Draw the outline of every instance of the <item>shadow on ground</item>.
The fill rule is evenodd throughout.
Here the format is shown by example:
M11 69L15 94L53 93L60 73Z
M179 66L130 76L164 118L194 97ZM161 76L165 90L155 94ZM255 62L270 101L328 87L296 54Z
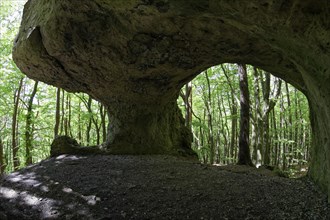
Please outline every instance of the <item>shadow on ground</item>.
M3 177L0 181L0 219L330 219L330 208L326 199L309 180L286 179L250 168L238 167L237 169L202 165L198 163L168 156L124 156L102 155L88 156L60 155Z

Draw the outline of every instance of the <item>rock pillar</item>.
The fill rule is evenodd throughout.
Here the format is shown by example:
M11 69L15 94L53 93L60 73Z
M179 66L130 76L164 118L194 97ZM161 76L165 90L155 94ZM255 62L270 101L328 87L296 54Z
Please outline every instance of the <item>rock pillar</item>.
M176 103L176 100L163 105L152 104L146 105L116 102L108 107L109 117L108 137L106 143L102 146L108 151L115 154L161 154L186 155L196 155L191 149L192 135L190 131L185 127L183 118L181 112Z

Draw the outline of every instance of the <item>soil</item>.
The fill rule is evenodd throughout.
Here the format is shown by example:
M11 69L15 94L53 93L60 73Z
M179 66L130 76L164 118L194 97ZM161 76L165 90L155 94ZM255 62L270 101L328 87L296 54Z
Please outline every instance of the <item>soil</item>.
M313 183L306 178L298 179L290 179L277 176L269 170L234 165L224 167L203 165L197 162L169 156L124 156L104 155L86 156L62 155L55 158L51 158L1 178L0 183L0 219L167 219L330 219L330 208L325 195L321 193Z

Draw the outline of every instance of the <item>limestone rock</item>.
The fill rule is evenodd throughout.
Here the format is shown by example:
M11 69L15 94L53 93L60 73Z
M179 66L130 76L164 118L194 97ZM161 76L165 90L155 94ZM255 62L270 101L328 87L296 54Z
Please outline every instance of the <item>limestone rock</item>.
M157 153L176 154L180 152L193 153L185 145L190 142L190 135L186 132L175 102L181 87L202 71L211 66L226 62L235 62L251 64L272 73L297 87L306 95L310 103L313 135L313 145L310 171L310 175L322 188L330 193L330 23L329 17L330 5L327 0L255 0L245 1L233 0L229 1L221 0L114 0L110 1L92 0L77 0L49 1L29 0L25 6L22 23L13 51L13 57L18 67L29 77L72 91L86 92L107 106L111 116L108 141L105 146L111 153Z
M100 150L97 146L89 147L81 147L76 140L70 137L66 136L57 136L53 141L51 145L51 149L50 153L51 157L60 156L58 155L67 154L85 155L96 154L105 154L105 152Z

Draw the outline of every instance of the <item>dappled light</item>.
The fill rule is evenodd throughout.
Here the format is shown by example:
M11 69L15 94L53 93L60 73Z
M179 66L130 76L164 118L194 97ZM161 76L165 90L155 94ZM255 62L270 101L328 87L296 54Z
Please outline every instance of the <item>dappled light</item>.
M250 121L249 146L253 163L257 168L264 165L287 176L294 177L306 175L310 158L311 136L311 129L309 119L309 106L305 95L291 85L263 70L247 65L248 86L250 95ZM239 81L237 64L223 64L211 67L204 71L182 88L177 102L181 108L186 124L192 132L194 137L192 147L198 154L201 162L219 165L233 164L237 163L239 140L240 100Z
M86 159L86 157L82 156L78 156L65 154L61 154L63 155L60 155L56 157L55 158L55 164L57 164L57 165L67 161L72 161L74 164L74 160L75 161L83 159Z
M330 219L330 127L330 34L329 5L328 0L311 1L301 0L200 1L168 0L83 1L1 0L0 5L0 81L0 219L230 219Z
M44 163L39 163L27 168L30 170L26 170L15 172L5 176L1 183L0 192L0 201L5 202L9 204L14 203L21 204L21 208L25 211L25 215L19 216L23 219L27 217L32 213L37 212L40 219L53 218L59 218L65 214L70 212L77 216L84 218L90 215L89 206L93 206L100 201L100 198L92 194L82 194L72 189L73 185L69 187L59 179L52 177L51 173L48 174L48 170L47 163L53 163L53 169L66 163L70 165L74 162L86 159L86 157L80 157L72 155L61 155L51 159ZM9 216L13 215L17 215L17 210L8 210ZM61 172L60 167L57 172Z
M108 218L113 219L131 218L136 219L164 219L207 218L220 216L231 219L242 219L249 215L252 219L258 217L266 219L270 216L279 219L285 218L288 214L301 217L303 219L330 217L330 213L324 196L309 182L279 177L272 172L266 169L232 165L216 167L201 164L197 162L170 156L109 156L99 155L84 157L64 155L56 158L52 158L30 167L8 175L0 180L0 214L4 210L9 219L104 219Z

